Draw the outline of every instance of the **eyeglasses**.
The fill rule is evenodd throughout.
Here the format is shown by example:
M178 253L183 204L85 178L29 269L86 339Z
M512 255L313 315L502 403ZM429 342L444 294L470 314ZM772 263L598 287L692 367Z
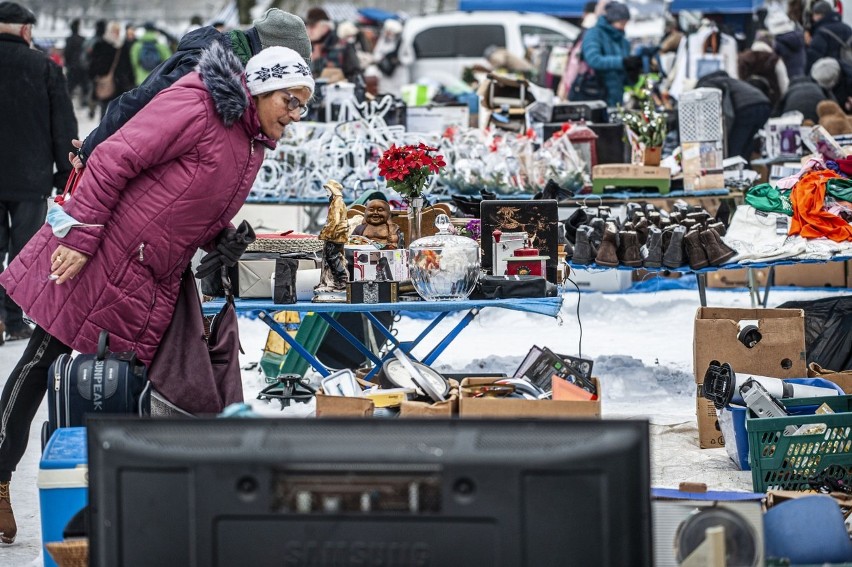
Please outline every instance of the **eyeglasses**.
M310 109L307 105L303 105L298 98L286 91L280 91L288 101L287 107L289 111L293 111L299 109L299 113L300 117L304 118L308 113Z

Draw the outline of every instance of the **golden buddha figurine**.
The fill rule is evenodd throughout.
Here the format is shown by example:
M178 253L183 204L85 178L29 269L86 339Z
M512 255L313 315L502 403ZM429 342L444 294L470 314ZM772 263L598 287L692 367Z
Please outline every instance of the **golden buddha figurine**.
M391 221L391 208L387 201L380 199L372 199L366 204L363 222L354 229L353 235L362 236L388 249L404 248L404 238L400 227Z

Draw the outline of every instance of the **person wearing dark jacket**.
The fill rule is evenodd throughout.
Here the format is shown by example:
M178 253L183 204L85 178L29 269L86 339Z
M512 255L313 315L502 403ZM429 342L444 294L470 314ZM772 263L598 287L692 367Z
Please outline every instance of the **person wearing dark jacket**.
M67 85L69 94L73 94L78 86L81 91L81 105L85 105L87 96L89 91L89 82L86 71L83 46L85 40L79 33L80 19L75 19L70 23L71 35L67 37L64 50L65 67L68 83Z
M771 105L768 97L761 90L742 80L732 78L724 71L720 70L702 77L696 84L696 88L713 88L720 89L723 94L723 104L728 142L725 157L740 156L750 162L754 138L757 133L764 125L770 116L771 112Z
M786 66L787 74L790 79L797 77L804 76L807 57L804 33L800 27L788 18L784 11L776 10L769 13L765 21L768 30L774 39L773 46L776 52L781 58Z
M89 60L89 74L94 86L99 77L104 77L113 72L112 78L115 82L115 73L120 53L117 46L120 40L120 25L114 21L108 24L102 21L104 25L102 34L100 25L98 21L97 33L99 37L92 47ZM108 104L121 93L116 88L110 96L100 97L96 88L94 88L93 97L99 104L101 111L101 117L105 114Z
M77 136L77 124L62 68L54 63L42 52L31 49L33 25L36 19L32 12L17 3L0 1L0 152L6 165L0 171L0 254L8 254L10 262L43 224L47 211L47 198L54 188L62 190L72 169L65 156L71 148L71 140ZM21 308L0 289L0 344L5 340L28 338L32 330L23 320ZM2 496L0 496L0 515L2 515Z
M244 65L252 57L266 47L279 46L291 48L310 63L311 48L304 23L300 18L272 7L246 31L238 30L222 33L209 25L190 32L183 36L174 54L155 69L142 84L113 101L98 126L84 140L78 154L80 159L75 161L75 167L81 167L99 144L109 137L153 99L155 95L195 69L202 51L217 42L228 51L232 51Z
M807 49L807 72L818 59L828 57L839 60L842 46L852 37L852 28L841 20L841 16L835 11L829 3L824 0L821 0L814 5L812 10L813 30L812 37Z
M801 112L805 120L810 120L816 124L819 120L816 110L817 105L823 100L830 99L830 95L819 85L809 77L805 76L801 76L791 80L787 93L783 96L774 113L775 116L780 116L788 112L796 111Z

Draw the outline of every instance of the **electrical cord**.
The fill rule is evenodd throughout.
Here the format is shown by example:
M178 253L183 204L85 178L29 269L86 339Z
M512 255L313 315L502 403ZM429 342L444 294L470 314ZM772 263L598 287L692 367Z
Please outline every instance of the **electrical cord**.
M581 293L578 284L569 277L564 278L569 282L574 285L577 291L578 295L577 310L576 308L577 315L577 319L579 330L578 353L578 358L582 358L582 342L583 332L581 320L580 315L580 307Z

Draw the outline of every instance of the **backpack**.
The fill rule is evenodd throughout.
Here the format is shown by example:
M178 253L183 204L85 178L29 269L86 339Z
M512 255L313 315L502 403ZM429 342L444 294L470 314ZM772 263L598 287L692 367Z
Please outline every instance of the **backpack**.
M837 42L839 45L839 61L845 63L852 64L852 35L845 42L836 34L825 28L822 28L821 31Z
M154 70L163 60L162 56L159 49L156 41L147 40L149 41L143 41L138 56L138 61L141 68L149 72Z

